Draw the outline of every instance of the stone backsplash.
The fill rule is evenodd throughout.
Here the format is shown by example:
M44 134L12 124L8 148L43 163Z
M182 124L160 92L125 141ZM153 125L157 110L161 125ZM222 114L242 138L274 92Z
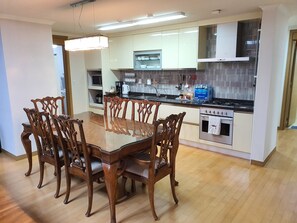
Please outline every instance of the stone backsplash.
M245 100L254 100L255 95L254 78L256 69L254 60L250 62L235 62L213 63L207 63L204 71L196 70L177 70L165 71L167 70L159 71L130 71L135 73L136 83L129 83L131 92L155 93L156 89L154 87L145 85L147 79L151 79L152 84L156 87L160 94L178 95L186 90L193 91L197 84L207 84L213 87L215 98L240 99ZM125 72L121 71L121 80L125 80ZM183 87L182 90L178 90L177 87L181 83ZM141 84L138 84L139 79L141 79ZM186 84L190 87L185 88Z

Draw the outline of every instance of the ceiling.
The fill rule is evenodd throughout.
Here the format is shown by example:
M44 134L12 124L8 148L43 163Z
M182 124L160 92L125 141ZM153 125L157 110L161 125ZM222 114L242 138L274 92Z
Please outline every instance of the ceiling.
M148 25L144 28L149 27L179 23L190 22L228 16L260 11L259 6L264 6L274 4L284 4L288 10L289 15L297 15L297 0L206 0L122 0L96 0L95 2L76 7L71 7L70 4L78 1L76 0L0 0L0 18L8 18L26 21L35 21L52 25L54 33L74 34L79 35L86 34L88 35L100 33L96 29L97 26L108 23L131 20L151 14L158 14L181 11L186 13L187 17L183 19L177 20L170 22ZM126 29L122 30L100 32L105 34L122 31L129 31ZM211 12L218 9L222 10L220 14L212 14ZM139 29L141 27L133 27L128 30Z

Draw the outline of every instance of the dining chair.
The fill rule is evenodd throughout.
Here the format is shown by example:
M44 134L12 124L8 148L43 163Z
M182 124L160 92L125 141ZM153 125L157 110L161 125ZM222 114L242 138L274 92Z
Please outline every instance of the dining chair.
M153 123L157 120L158 110L161 103L159 102L154 101L142 100L133 99L131 100L132 106L131 120L137 121L145 123Z
M71 120L69 116L61 115L59 116L53 116L53 121L58 134L59 143L63 151L64 155L65 168L66 182L66 195L64 201L65 204L67 204L69 200L71 184L71 176L75 176L86 181L88 189L88 207L86 213L85 212L86 217L89 217L91 212L92 207L93 195L93 181L102 182L103 175L102 161L91 156L90 152L92 145L86 143L82 120L72 119Z
M31 101L33 102L34 106L37 111L42 111L50 113L52 115L66 114L65 113L64 100L64 96L53 97L47 96L43 98L32 99Z
M104 96L104 114L105 116L121 118L126 118L127 105L129 100L124 98L121 98L117 96Z
M55 198L59 197L59 194L61 182L61 169L64 164L63 153L61 147L58 147L58 142L54 136L52 126L50 122L50 118L49 113L45 112L39 112L35 109L23 108L27 116L30 123L36 144L38 157L39 162L40 174L39 182L37 187L41 189L42 185L44 176L44 171L45 163L52 164L55 168L55 174L57 177L57 181L56 192L54 196Z
M178 132L183 118L186 113L181 113L179 114L173 114L165 119L160 119L154 122L154 128L151 147L149 153L145 152L136 154L128 157L123 160L125 168L122 173L123 179L123 186L124 190L127 178L137 181L141 182L148 186L148 190L151 209L155 220L159 220L155 210L154 199L154 184L168 175L170 176L170 181L172 194L175 202L177 205L178 201L175 191L175 161L177 153L177 144L176 135Z

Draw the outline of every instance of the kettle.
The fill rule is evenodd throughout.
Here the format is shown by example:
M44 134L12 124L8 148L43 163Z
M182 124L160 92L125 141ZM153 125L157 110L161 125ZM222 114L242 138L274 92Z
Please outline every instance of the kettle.
M129 93L130 89L129 85L125 84L125 81L122 86L122 93L123 95L127 95Z

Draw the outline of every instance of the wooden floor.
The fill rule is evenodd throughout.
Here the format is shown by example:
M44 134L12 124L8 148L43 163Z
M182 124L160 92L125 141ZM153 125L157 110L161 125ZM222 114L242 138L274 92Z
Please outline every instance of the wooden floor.
M156 209L161 222L174 222L178 223L199 222L203 223L212 222L236 222L240 223L245 222L270 222L297 222L297 130L286 130L278 133L278 144L277 149L265 167L252 166L248 161L180 145L177 161L177 178L180 185L176 188L180 204L175 205L171 194L168 177L156 184L155 197ZM74 199L68 204L63 204L64 194L55 200L54 195L56 184L52 166L46 167L45 181L46 185L42 189L37 189L39 174L36 156L34 157L33 174L28 177L23 176L27 169L27 160L14 161L5 154L0 153L0 186L5 188L8 194L21 209L37 222L53 223L58 222L109 222L109 212L107 195L102 185L95 186L94 192L93 215L87 219L84 215L87 207L87 192L84 182L74 181L70 199ZM117 218L118 222L132 222L139 223L154 222L150 209L147 193L139 184L137 188L137 195L116 206ZM65 184L63 180L61 190L65 193ZM0 223L4 220L0 217Z

